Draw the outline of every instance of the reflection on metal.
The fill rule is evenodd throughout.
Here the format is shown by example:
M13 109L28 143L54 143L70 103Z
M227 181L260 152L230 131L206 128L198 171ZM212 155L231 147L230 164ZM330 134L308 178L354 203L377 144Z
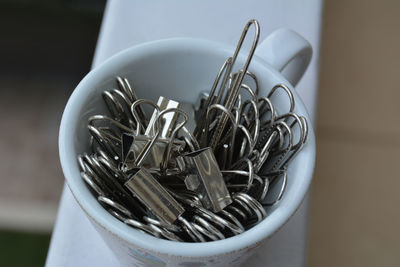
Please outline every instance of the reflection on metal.
M145 168L141 168L132 170L133 173L125 184L125 187L147 207L155 216L164 221L171 224L175 222L178 217L184 212L184 209Z
M223 178L217 162L211 148L205 148L182 156L185 165L179 166L188 173L184 181L187 189L194 191L198 194L205 208L211 209L215 212L219 212L228 205L232 203L230 195Z

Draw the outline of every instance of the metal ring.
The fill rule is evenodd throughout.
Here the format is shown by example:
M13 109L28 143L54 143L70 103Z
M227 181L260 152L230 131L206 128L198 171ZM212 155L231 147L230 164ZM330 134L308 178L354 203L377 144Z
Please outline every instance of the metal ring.
M159 220L154 219L144 215L143 220L150 225L154 225L174 232L179 232L182 230L179 227L173 224L168 224Z
M220 239L225 239L225 237L222 233L221 231L220 231L215 227L207 221L200 217L201 216L195 215L193 217L194 221L198 223L204 227L204 228L208 229L215 235Z
M157 232L156 232L150 227L140 222L133 219L127 219L123 221L126 224L133 227L138 230L142 230L143 232L147 233L156 237L160 237L160 234Z
M105 204L110 207L122 213L128 217L131 218L132 216L131 212L123 206L120 204L114 201L107 197L103 196L98 196L98 201Z
M243 232L244 232L244 230L232 223L213 213L212 212L200 207L195 210L195 212L200 215L201 215L205 218L210 220L214 222L219 222L221 226L222 225L230 230L235 234L239 234Z
M87 175L85 172L81 172L81 176L84 181L88 184L91 189L97 193L97 195L104 196L105 194L99 186L93 181L91 176Z

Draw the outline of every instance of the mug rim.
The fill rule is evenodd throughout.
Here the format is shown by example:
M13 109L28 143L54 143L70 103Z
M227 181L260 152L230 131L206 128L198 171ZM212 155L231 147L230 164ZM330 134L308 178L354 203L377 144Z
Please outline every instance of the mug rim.
M241 234L221 240L202 243L196 243L178 242L161 239L141 232L126 225L115 223L119 220L109 220L102 215L99 209L104 209L99 205L93 205L88 197L91 193L88 189L77 182L76 174L80 172L76 159L76 155L74 148L74 141L75 135L70 133L75 133L80 108L88 97L98 78L111 73L107 71L125 62L132 61L137 56L159 49L167 50L172 48L183 47L194 50L198 49L206 51L213 49L214 53L219 53L226 50L233 51L234 47L220 43L203 39L189 38L169 38L140 44L126 49L114 55L93 69L85 76L72 93L64 110L60 126L59 137L59 151L60 161L67 184L78 203L87 215L101 227L118 238L152 252L159 254L199 257L229 253L248 247L251 247L274 234L291 218L299 207L305 196L311 183L315 161L315 138L312 126L309 122L309 132L307 140L308 163L303 171L304 179L301 187L297 189L298 194L294 196L294 200L284 209L277 208L262 222ZM310 123L310 117L301 99L291 85L280 73L255 54L251 64L263 68L280 80L285 82L293 92L297 107L301 109ZM297 156L304 154L306 145Z

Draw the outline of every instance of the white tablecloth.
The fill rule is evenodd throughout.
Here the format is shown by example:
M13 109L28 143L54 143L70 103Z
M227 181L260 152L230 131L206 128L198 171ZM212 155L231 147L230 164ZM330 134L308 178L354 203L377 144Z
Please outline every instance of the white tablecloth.
M194 1L180 0L160 1L139 1L113 0L108 2L106 8L93 64L95 66L114 54L130 46L153 40L174 37L191 37L204 38L235 45L245 23L252 18L259 20L261 27L261 41L274 29L284 27L293 29L306 38L313 47L314 53L313 58L309 67L296 89L300 94L313 119L315 119L318 74L319 46L323 2L319 0L307 0L301 1L293 0L267 1L255 0L240 1L224 0L214 1L210 0ZM67 186L64 186L57 219L52 238L46 263L46 267L87 266L120 266L118 261L92 226L86 216L77 204ZM247 266L267 266L284 267L305 266L307 253L309 196L307 197L300 208L287 224L277 233L247 262Z

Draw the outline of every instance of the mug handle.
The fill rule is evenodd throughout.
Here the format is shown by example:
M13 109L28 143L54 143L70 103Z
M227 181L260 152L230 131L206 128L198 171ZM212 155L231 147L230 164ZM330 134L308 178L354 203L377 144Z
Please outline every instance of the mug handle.
M312 48L309 42L293 30L282 28L271 33L257 48L256 55L263 59L282 74L294 87L301 78L309 64L312 56Z

